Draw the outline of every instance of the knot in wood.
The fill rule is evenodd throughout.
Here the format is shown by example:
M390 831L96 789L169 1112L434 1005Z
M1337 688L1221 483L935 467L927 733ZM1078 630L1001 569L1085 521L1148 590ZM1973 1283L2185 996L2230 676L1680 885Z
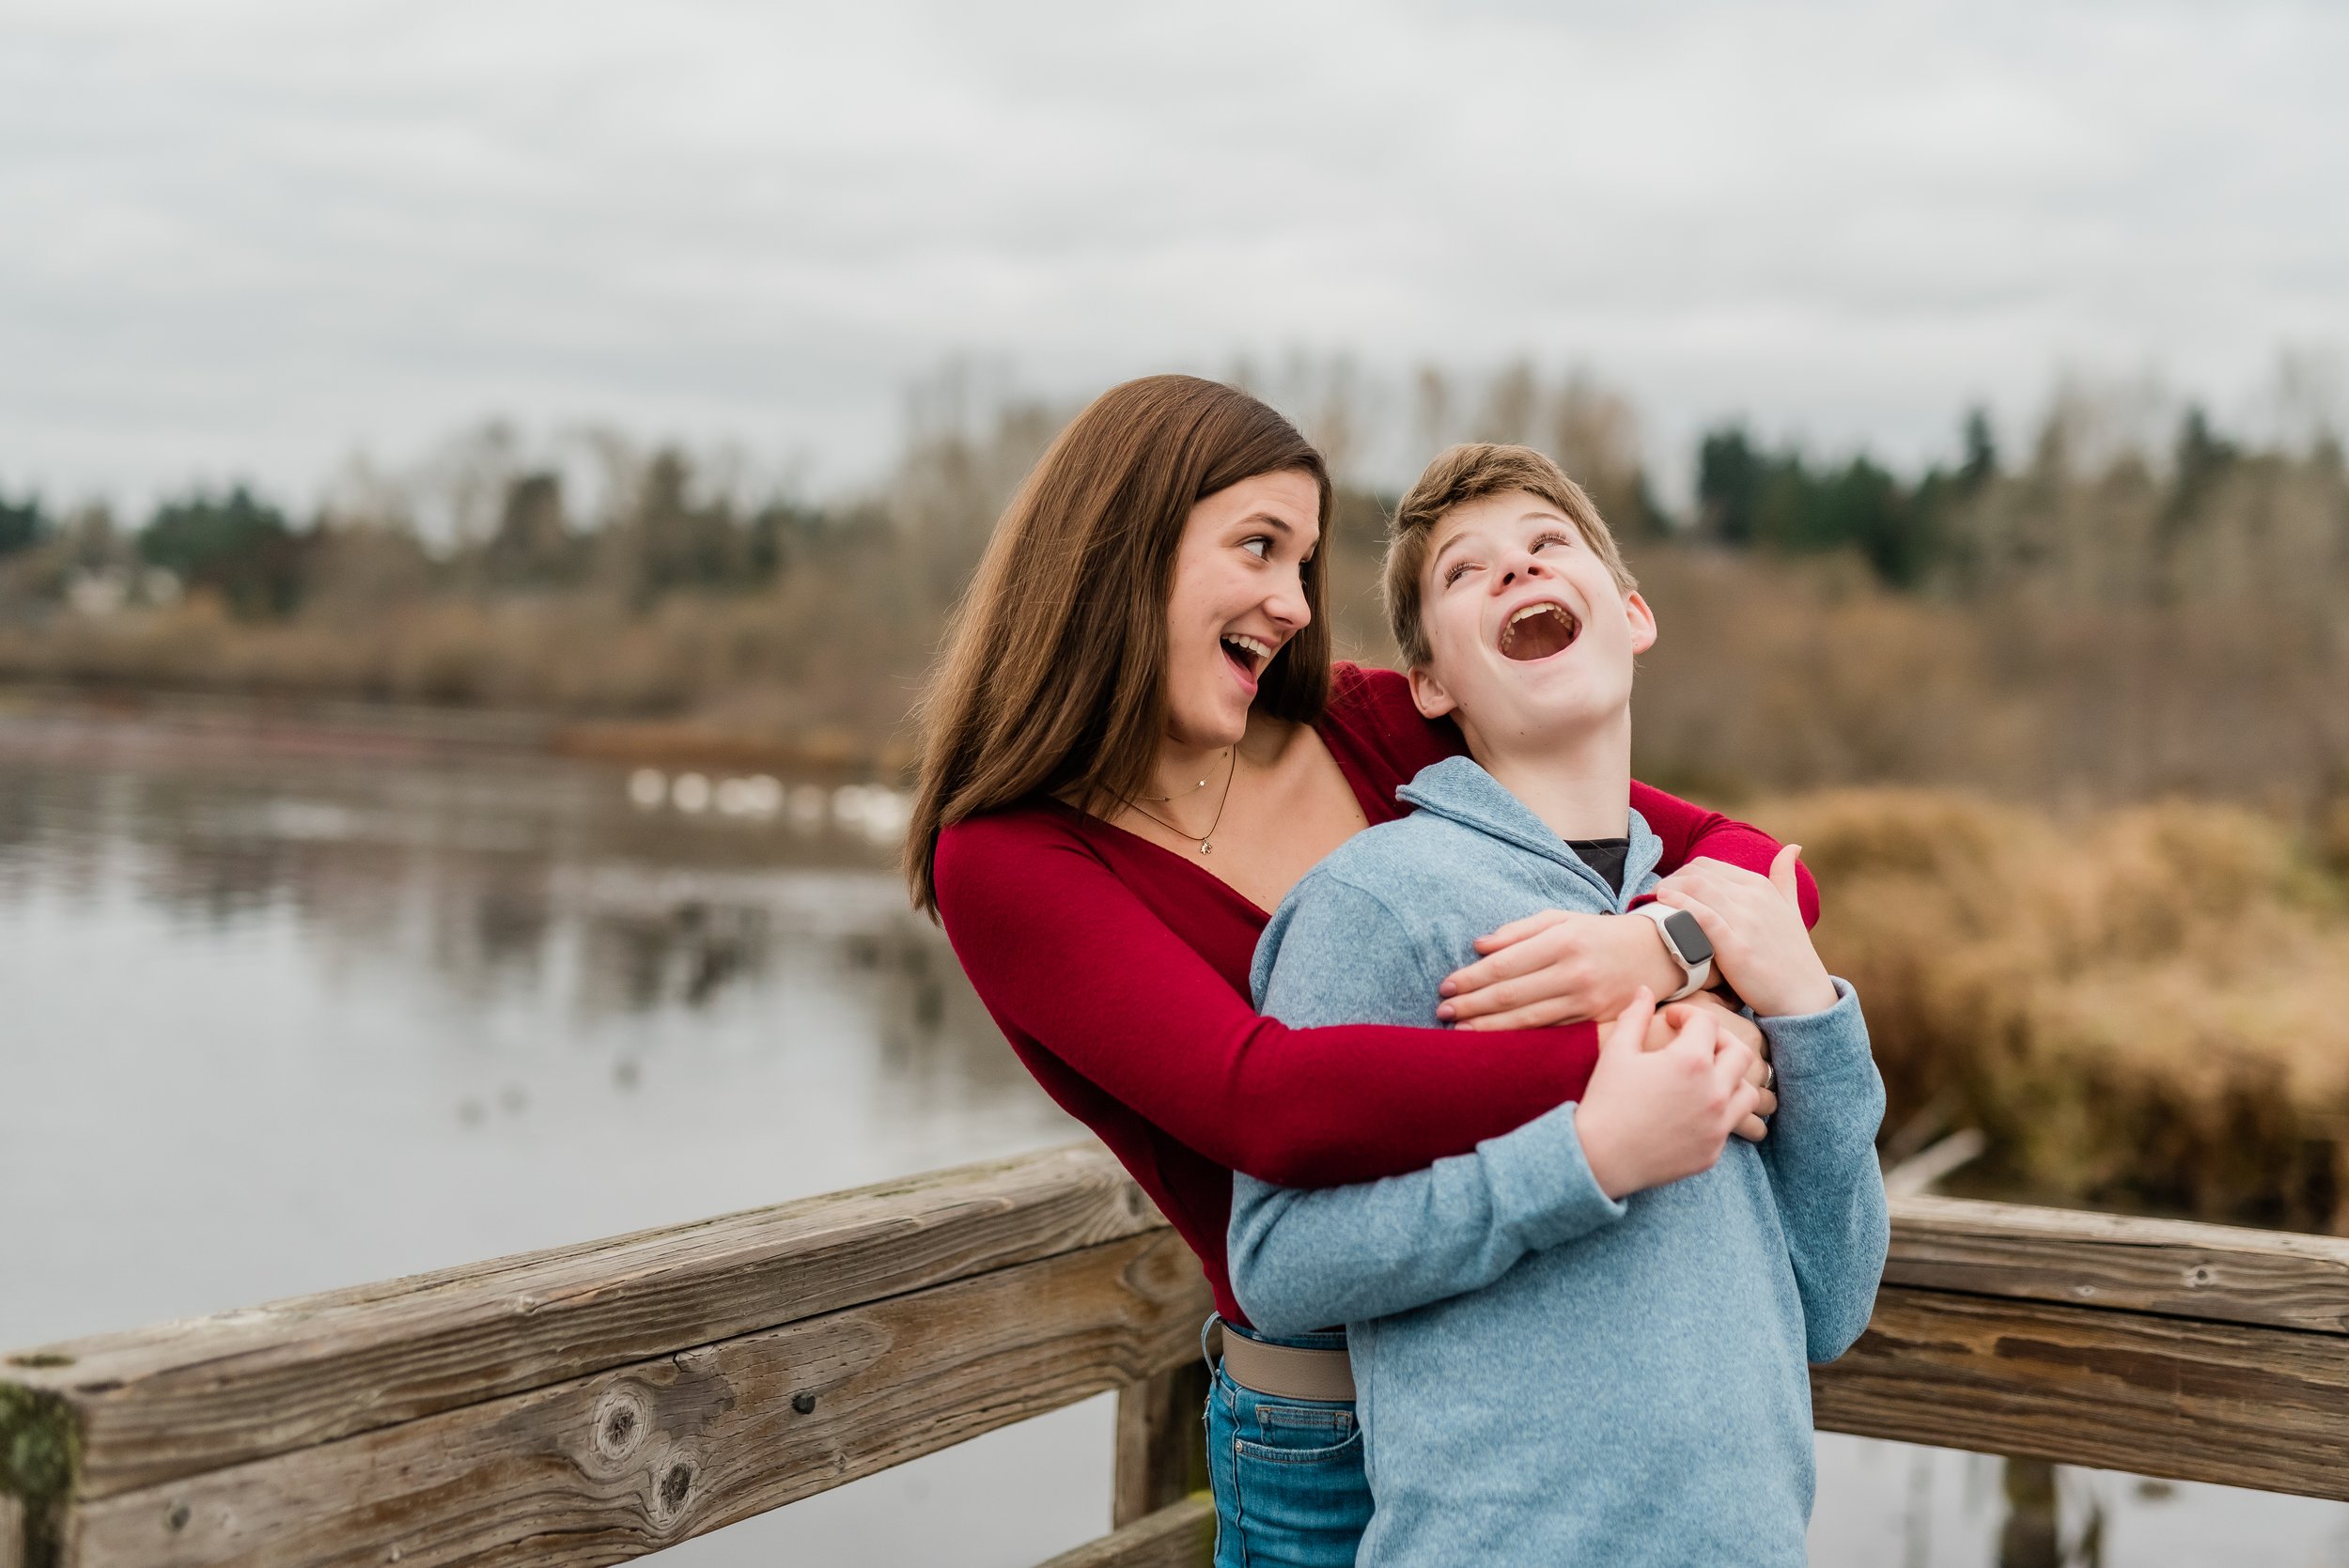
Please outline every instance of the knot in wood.
M166 1514L166 1525L171 1531L177 1532L184 1529L192 1520L192 1511L189 1505L183 1501L172 1503Z
M2197 1288L2206 1286L2213 1282L2214 1272L2208 1265L2196 1265L2187 1270L2186 1281L2188 1286Z
M599 1399L595 1415L594 1442L599 1452L608 1459L624 1460L639 1447L651 1423L643 1393L630 1385L615 1385Z
M690 1496L694 1477L694 1470L690 1461L679 1458L673 1461L661 1474L657 1487L658 1512L663 1519L673 1519L681 1512Z
M801 1393L794 1396L791 1402L793 1410L801 1415L812 1415L817 1407L817 1397L812 1393Z

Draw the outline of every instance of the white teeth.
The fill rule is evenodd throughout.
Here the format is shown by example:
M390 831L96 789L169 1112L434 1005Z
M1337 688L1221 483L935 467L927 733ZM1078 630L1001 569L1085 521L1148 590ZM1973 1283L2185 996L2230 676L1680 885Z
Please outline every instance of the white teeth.
M1256 658L1268 660L1273 652L1269 644L1259 640L1242 635L1231 634L1224 637L1224 641L1248 652Z
M1524 607L1511 616L1506 624L1511 627L1525 619L1535 614L1550 612L1566 614L1562 607L1547 602L1537 602Z

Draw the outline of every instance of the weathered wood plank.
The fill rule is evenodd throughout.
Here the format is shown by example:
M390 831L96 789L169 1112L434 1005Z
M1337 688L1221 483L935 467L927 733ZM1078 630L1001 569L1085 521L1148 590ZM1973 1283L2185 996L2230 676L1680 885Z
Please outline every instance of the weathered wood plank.
M1112 1526L1120 1528L1143 1520L1207 1485L1204 1413L1207 1390L1207 1369L1195 1352L1186 1362L1120 1390L1113 1467Z
M1933 1197L1895 1200L1887 1283L2339 1334L2349 1333L2349 1239Z
M0 1358L0 1412L38 1413L47 1452L80 1455L63 1523L66 1563L617 1562L1110 1387L1121 1387L1113 1514L1119 1563L1195 1560L1174 1520L1205 1480L1195 1326L1209 1305L1194 1262L1106 1152L1091 1144L686 1225ZM1922 1197L1895 1202L1891 1262L1871 1333L1843 1360L1813 1375L1819 1425L1831 1430L2349 1499L2349 1240ZM25 1568L23 1510L0 1495L0 1568Z
M1208 1568L1214 1551L1215 1515L1211 1499L1196 1494L1167 1506L1091 1543L1053 1558L1039 1568Z
M280 1453L898 1294L1163 1227L1164 1220L1104 1150L1087 1143L657 1231L59 1345L0 1361L0 1381L52 1391L70 1404L81 1432L80 1497L102 1497Z
M2334 1335L1887 1286L1866 1336L1841 1359L1812 1374L1817 1426L1863 1436L2349 1500L2349 1357Z
M574 1568L622 1561L1197 1358L1197 1325L1211 1302L1196 1261L1174 1234L1162 1230L307 1449L79 1504L70 1519L68 1565L153 1564L292 1568L397 1561L407 1568L490 1563Z

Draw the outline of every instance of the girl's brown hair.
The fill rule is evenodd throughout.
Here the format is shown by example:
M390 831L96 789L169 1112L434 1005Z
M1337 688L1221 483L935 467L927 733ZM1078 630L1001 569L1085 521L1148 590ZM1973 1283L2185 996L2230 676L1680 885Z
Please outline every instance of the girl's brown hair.
M1332 491L1323 458L1285 418L1259 400L1227 385L1187 376L1161 375L1128 381L1101 395L1060 434L1005 510L956 615L945 652L917 709L925 741L920 779L906 844L905 871L915 908L936 916L935 856L940 831L970 816L1046 794L1086 811L1142 793L1166 727L1166 615L1178 545L1191 506L1206 497L1252 476L1292 470L1312 474L1319 489L1319 520L1326 539ZM1311 622L1285 644L1261 675L1254 707L1278 718L1307 722L1318 718L1328 696L1330 657L1319 552L1302 569Z

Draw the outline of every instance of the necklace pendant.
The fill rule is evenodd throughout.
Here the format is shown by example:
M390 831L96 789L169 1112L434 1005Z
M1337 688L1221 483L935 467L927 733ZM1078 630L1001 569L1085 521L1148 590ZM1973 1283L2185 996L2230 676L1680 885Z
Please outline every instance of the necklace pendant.
M1200 853L1204 856L1210 854L1212 849L1211 841L1204 839L1200 842Z

